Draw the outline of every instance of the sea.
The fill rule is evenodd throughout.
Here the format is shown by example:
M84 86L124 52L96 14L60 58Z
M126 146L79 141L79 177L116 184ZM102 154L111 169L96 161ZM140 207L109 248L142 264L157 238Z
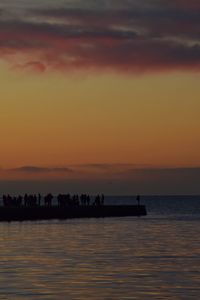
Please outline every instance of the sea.
M200 299L200 196L141 196L141 203L146 205L148 216L141 217L101 218L41 221L29 222L0 222L0 299L22 300L24 299L39 300L91 300L169 299ZM124 197L120 196L105 196L105 204L136 204L135 196Z

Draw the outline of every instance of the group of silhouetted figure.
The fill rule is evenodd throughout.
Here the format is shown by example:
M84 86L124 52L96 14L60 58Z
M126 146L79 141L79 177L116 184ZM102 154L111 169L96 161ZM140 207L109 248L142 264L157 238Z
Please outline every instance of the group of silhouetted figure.
M25 194L24 196L20 195L16 197L16 196L13 197L8 194L9 195L3 195L3 205L6 207L11 207L9 206L15 207L19 207L23 206L28 207L40 206L41 202L41 198L42 198L40 194L36 195L31 195Z
M34 194L25 194L24 196L20 195L16 197L16 196L13 197L8 194L9 195L3 195L3 206L6 207L38 207L42 206L42 197L43 199L43 206L47 207L51 207L54 197L51 193L49 193L43 197L39 193L38 195ZM57 206L62 207L68 207L89 206L100 206L104 205L104 195L98 195L94 198L86 194L76 195L64 194L60 194L56 197L57 201Z

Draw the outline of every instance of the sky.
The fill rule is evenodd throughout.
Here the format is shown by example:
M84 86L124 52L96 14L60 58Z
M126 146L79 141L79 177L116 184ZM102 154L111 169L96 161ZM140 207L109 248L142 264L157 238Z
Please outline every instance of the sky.
M79 192L117 194L200 194L200 39L200 0L126 0L122 1L114 0L59 0L55 1L47 0L0 0L0 83L1 87L0 134L1 138L0 163L0 188L3 193L10 190L14 193L26 191Z

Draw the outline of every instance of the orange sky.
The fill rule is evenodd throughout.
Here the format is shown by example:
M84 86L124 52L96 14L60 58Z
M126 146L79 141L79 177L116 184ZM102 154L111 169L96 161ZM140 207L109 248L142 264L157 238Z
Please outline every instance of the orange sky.
M81 184L77 190L81 191L86 179L90 188L96 185L96 190L114 193L138 193L138 188L147 193L159 193L158 185L162 193L199 193L200 169L200 51L199 33L200 19L200 7L196 0L187 1L183 0L98 1L26 0L11 0L0 3L0 80L1 88L0 131L1 142L0 155L0 190L13 190L14 186L8 188L6 181L18 181L24 190L23 180L54 181L56 191L58 187L56 182L64 180L65 191L71 187L73 179Z
M72 164L103 163L121 163L148 164L154 166L200 166L200 120L199 116L200 106L199 98L200 94L199 75L186 73L155 74L151 75L144 74L131 76L108 74L103 73L99 74L93 73L65 74L57 73L36 74L28 72L10 71L5 65L1 64L0 69L1 93L1 116L0 120L1 152L1 168L9 168L26 165L47 166L64 166Z

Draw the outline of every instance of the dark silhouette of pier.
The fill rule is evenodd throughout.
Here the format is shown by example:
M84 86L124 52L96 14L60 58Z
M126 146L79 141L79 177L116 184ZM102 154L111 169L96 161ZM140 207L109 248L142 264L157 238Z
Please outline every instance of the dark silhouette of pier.
M93 198L88 195L84 194L80 195L60 194L56 197L56 201L53 202L54 196L50 193L49 193L43 197L40 194L36 195L31 195L25 194L24 196L12 197L9 195L3 195L3 206L0 207L0 221L14 221L37 220L62 219L79 218L89 218L112 217L137 216L143 216L147 214L145 205L140 205L137 198L137 205L105 205L104 200L104 195L98 195Z

